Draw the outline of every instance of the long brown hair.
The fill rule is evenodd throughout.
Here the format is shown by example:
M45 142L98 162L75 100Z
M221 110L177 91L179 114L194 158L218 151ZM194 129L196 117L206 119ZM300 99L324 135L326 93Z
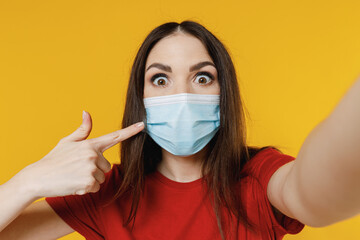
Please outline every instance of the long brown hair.
M246 133L244 108L241 98L235 70L230 56L224 45L210 32L200 24L192 21L184 21L180 23L174 22L168 22L157 27L150 32L140 47L135 58L131 71L122 123L122 129L136 122L146 120L146 112L143 101L145 65L149 52L159 40L178 31L197 37L205 46L217 69L220 88L220 127L216 134L208 144L202 168L202 174L208 187L208 193L213 205L222 239L225 239L222 226L220 206L226 206L228 217L233 213L236 218L236 230L240 221L249 229L253 229L254 225L248 219L243 205L240 200L238 191L235 195L232 187L242 179L240 172L244 165L257 153L265 148L273 146L259 147L251 147L246 145ZM155 171L158 164L161 160L161 148L144 131L122 142L120 152L122 182L112 201L126 193L130 193L132 197L132 203L129 216L123 226L127 226L132 220L134 224L139 201L143 191L145 175Z

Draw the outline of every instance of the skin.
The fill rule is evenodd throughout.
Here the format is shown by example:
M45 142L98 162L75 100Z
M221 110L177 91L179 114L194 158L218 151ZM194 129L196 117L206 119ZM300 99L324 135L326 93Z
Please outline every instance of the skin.
M312 227L323 227L352 217L360 212L360 191L358 185L360 178L359 124L360 120L360 77L339 103L331 114L311 131L302 146L296 160L282 166L270 178L267 190L269 200L274 209L279 209L278 216L286 215ZM86 114L82 124L76 131L61 140L55 148L41 160L22 170L7 182L0 186L0 239L18 240L37 239L57 239L75 231L62 220L44 200L33 202L42 196L63 195L85 191L96 192L104 179L103 174L109 170L109 164L100 153L122 141L140 132L143 128L134 125L94 139L87 139L92 129L91 114ZM207 71L215 76L212 84L199 84L201 77L195 78L196 72L189 72L189 67L201 61L212 61L201 42L194 37L181 33L177 33L159 41L151 51L146 63L146 69L156 61L172 66L172 73L166 72L168 78L155 82L166 85L160 86L149 81L154 74L165 71L151 67L145 74L144 98L180 93L219 94L216 67L204 66L200 71ZM162 149L162 161L157 170L170 179L180 182L193 181L201 177L201 161L203 157L203 151L188 157L175 156ZM75 181L65 181L70 174ZM207 83L206 79L201 78L203 83ZM78 153L69 155L70 151Z
M150 52L146 61L144 81L144 98L151 97L169 95L183 93L206 94L211 94L216 95L220 94L220 87L218 82L217 69L211 65L206 65L195 71L189 71L190 67L200 62L207 61L215 65L202 42L197 38L185 33L177 32L176 33L161 39L153 48ZM198 179L202 177L201 172L201 165L206 147L197 153L186 157L174 155L162 148L162 160L158 166L158 171L168 178L178 182L190 182ZM157 67L148 68L154 63L160 63L171 67L171 72L166 71ZM203 74L197 75L198 72L205 72L209 72L215 78L213 79ZM159 73L164 73L168 77L162 76L156 77L153 82L151 79L154 75Z
M333 112L324 120L314 128L305 140L295 160L280 167L270 178L267 189L267 195L278 222L285 215L298 220L306 225L316 227L323 227L354 216L360 212L360 191L358 185L360 181L359 141L360 131L359 125L360 119L359 103L360 99L360 77L339 103ZM150 79L154 73L165 71L152 68L145 73L144 97L150 97L181 93L218 94L220 89L217 80L210 85L199 85L194 82L194 73L189 73L189 66L203 60L212 61L203 44L195 37L179 32L158 42L149 54L146 64L146 70L154 61L172 66L173 73L168 73L168 82L164 81L165 86L153 85ZM195 180L201 177L200 173L202 157L201 153L186 157L175 156L162 149L162 161L159 165L158 170L169 179L180 182L186 182ZM207 66L200 70L207 70L215 74L216 69L211 66Z
M196 71L189 72L189 68L195 64L205 61L213 62L205 47L200 40L193 36L182 32L176 32L176 33L162 39L156 44L150 52L146 61L144 83L144 98L151 97L183 93L208 94L220 94L220 87L218 81L218 75L217 70L214 66L208 65L204 66ZM157 167L158 171L171 180L179 182L189 182L194 181L202 177L201 170L201 166L207 146L194 155L184 157L174 155L162 148L162 160ZM171 72L155 67L148 68L154 63L159 63L171 66ZM211 79L203 75L196 76L196 73L206 71L213 75L215 79ZM279 222L283 216L282 213L272 206L273 211ZM168 77L157 77L152 79L153 75L164 72Z
M70 135L62 139L59 143L51 152L38 162L29 166L0 187L0 199L5 199L2 203L0 223L0 239L57 239L75 231L64 222L44 200L33 202L43 196L68 195L76 191L80 194L87 192L97 192L104 179L104 172L108 172L110 164L100 153L122 141L136 134L142 130L143 126L138 127L134 125L94 139L86 139L90 134L92 127L91 115L87 113L84 117L82 125ZM220 89L217 80L217 72L215 67L208 65L201 68L196 71L189 72L189 67L199 62L206 61L213 63L201 42L195 38L181 33L177 33L158 42L148 56L146 68L155 62L163 63L171 66L171 73L155 68L151 68L146 72L145 79L144 97L149 97L188 92L200 94L219 94ZM159 171L168 178L181 182L193 181L201 177L201 162L205 148L193 156L183 157L174 156L163 149L163 160L159 166ZM86 181L80 189L75 180L73 185L69 186L58 181L68 178L70 172L74 180L76 176L82 181ZM150 78L158 72L168 73L168 79L155 79L162 84L167 83L163 87L150 82ZM210 78L203 75L195 76L198 71L206 71L213 75L214 79L209 83ZM57 172L56 176L45 174L50 172ZM94 166L100 167L95 173ZM67 154L71 152L78 152L78 154ZM48 183L48 188L42 183ZM17 198L19 194L23 198ZM20 231L25 228L28 231ZM99 152L95 156L94 152ZM51 186L56 183L56 187ZM53 171L55 169L62 171Z
M82 195L88 192L97 192L100 188L100 184L104 182L106 173L110 171L111 165L102 154L105 150L138 133L144 128L144 125L134 124L126 128L118 130L96 138L87 139L92 129L92 119L89 113L85 112L83 121L79 128L69 135L61 139L57 145L45 157L23 169L6 183L0 185L0 239L13 240L11 239L22 240L35 239L40 240L57 239L75 231L58 216L45 200L36 201L43 197L64 196L72 194Z

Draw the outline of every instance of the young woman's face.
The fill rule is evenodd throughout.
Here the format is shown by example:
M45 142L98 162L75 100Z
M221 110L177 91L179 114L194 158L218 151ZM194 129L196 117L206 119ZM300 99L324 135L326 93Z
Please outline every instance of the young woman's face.
M144 98L182 93L209 94L220 94L220 89L218 81L217 71L213 62L206 49L200 40L190 35L182 33L177 33L162 39L153 47L148 56L145 67L144 92Z

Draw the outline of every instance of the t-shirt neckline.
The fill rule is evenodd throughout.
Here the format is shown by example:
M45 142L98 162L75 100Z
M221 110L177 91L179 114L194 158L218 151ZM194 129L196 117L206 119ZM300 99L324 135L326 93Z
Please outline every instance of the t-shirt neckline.
M193 181L189 182L178 182L171 179L170 179L157 170L156 170L153 175L155 179L156 179L164 184L173 188L180 189L191 189L197 187L201 185L204 178L205 177L202 177Z

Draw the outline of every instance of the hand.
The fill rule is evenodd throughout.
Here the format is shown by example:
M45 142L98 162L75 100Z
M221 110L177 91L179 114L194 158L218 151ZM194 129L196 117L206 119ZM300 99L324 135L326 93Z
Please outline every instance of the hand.
M36 195L36 198L72 195L82 195L89 192L97 192L100 188L100 184L104 182L105 178L105 174L111 170L111 164L106 160L102 154L104 151L122 141L140 132L145 125L137 126L138 122L126 128L92 139L86 139L90 134L92 127L91 115L84 111L84 118L82 124L76 131L60 140L56 146L44 157L40 160L26 167L19 172L22 180L24 184L28 184L29 189Z

